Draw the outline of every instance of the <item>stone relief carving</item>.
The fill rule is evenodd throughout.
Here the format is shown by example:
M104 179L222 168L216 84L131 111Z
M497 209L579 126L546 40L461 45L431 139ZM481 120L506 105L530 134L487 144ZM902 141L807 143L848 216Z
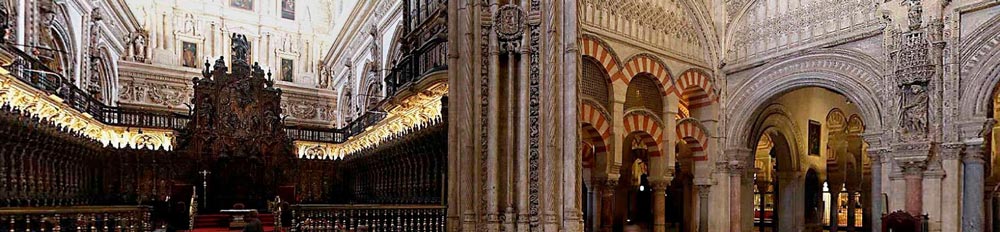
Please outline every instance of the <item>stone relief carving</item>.
M928 118L927 112L928 108L928 94L926 90L926 83L910 83L901 87L902 89L902 98L900 102L903 103L901 107L901 114L900 124L904 138L911 138L916 139L925 137L927 132Z
M760 56L773 54L781 48L795 47L844 35L848 32L862 30L880 25L876 13L878 1L868 0L852 1L830 0L819 0L782 12L762 3L754 3L733 27L729 33L733 35L726 50L728 63L734 63L756 59Z
M889 52L888 56L891 61L890 66L893 71L899 90L900 107L899 112L900 140L923 139L927 137L929 120L928 111L929 103L930 81L935 72L935 68L931 60L930 51L931 45L928 40L928 33L920 28L922 11L919 0L909 0L901 3L908 5L909 31L901 33L889 29L884 36L885 46ZM891 20L884 20L887 24L891 25Z
M584 0L579 4L582 6L581 19L582 24L603 29L615 34L646 43L651 46L677 53L686 57L701 60L704 53L702 41L699 27L693 15L688 8L677 1L620 0Z

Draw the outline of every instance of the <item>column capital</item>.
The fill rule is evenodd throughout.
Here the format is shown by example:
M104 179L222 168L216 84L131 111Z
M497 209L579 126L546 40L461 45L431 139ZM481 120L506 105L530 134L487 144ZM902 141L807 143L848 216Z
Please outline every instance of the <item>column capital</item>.
M870 148L866 150L869 157L870 158L873 165L880 165L884 161L889 160L888 154L890 153L891 149L887 147L880 147L878 148Z
M926 161L922 160L909 160L905 161L901 161L899 164L902 169L904 176L919 176L923 173L926 168Z
M938 153L943 160L958 160L961 156L963 149L965 149L966 145L965 143L957 142L952 142L950 143L944 143L940 145L940 149Z
M662 180L649 180L649 183L653 191L661 191L666 190L670 183L669 181L660 179Z
M711 185L699 184L694 186L697 190L698 194L700 198L707 198L709 195L711 189Z

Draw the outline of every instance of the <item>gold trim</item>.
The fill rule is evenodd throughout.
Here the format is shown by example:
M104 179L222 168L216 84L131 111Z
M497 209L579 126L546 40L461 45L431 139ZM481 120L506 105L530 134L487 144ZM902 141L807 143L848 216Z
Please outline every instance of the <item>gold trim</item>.
M170 130L147 128L133 128L107 125L95 119L90 115L73 109L59 98L29 86L9 75L10 71L0 67L0 105L6 105L42 120L46 120L57 126L66 128L71 131L79 133L85 137L99 142L105 146L116 148L127 148L156 150L160 149L169 151L173 149L174 132Z
M401 100L387 111L386 118L359 134L348 138L346 142L339 144L303 141L293 141L298 158L309 159L342 159L349 155L358 151L376 146L397 135L403 134L416 128L427 126L432 122L441 118L441 98L448 93L448 83L438 83L416 94L407 97Z

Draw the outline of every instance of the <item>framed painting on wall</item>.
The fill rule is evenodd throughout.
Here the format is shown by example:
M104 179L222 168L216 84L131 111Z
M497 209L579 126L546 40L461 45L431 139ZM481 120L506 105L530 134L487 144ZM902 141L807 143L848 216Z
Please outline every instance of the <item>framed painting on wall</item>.
M197 48L197 44L189 42L182 42L182 65L185 67L197 68L198 59Z
M280 73L282 82L283 81L292 82L293 80L293 61L289 59L281 59L281 63L280 67L281 73Z
M295 0L281 0L281 17L285 19L295 20Z
M253 10L253 5L254 1L252 0L230 0L230 6L238 8L245 10Z
M808 147L809 155L818 156L820 155L820 136L822 132L821 129L822 128L820 122L812 120L809 120L808 125Z

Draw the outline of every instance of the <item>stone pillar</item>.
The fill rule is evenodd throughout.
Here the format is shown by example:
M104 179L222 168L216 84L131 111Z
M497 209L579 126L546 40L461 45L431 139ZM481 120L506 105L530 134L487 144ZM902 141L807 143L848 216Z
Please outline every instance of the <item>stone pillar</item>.
M665 191L669 185L669 181L665 180L651 180L650 184L652 188L653 200L653 232L666 232L665 223Z
M618 184L618 177L609 177L603 181L603 186L601 186L601 214L600 218L601 224L601 231L608 232L612 231L614 222L615 191Z
M905 181L906 186L905 195L905 210L912 215L922 215L922 187L923 173L925 166L922 161L909 161L901 165L903 169L903 178Z
M828 182L828 186L831 196L831 200L829 205L830 213L830 232L837 232L839 225L839 196L841 188L841 184L837 183Z
M869 197L871 198L871 212L870 216L871 222L871 231L876 232L881 231L881 217L884 211L884 206L882 194L882 155L886 153L886 149L869 149L868 154L871 159L871 192Z
M941 222L941 231L959 231L962 223L960 218L961 206L960 195L962 190L960 184L962 179L961 174L961 155L962 151L965 146L963 143L947 143L941 145L942 148L940 152L941 164L944 174L941 185L941 214L940 218Z
M855 215L857 202L855 198L857 193L856 189L847 189L848 204L847 207L847 224L846 231L850 232L854 232L856 228L855 229L856 213Z
M740 220L742 214L740 205L741 193L742 174L743 170L742 167L737 166L732 168L730 175L730 231L737 232L742 231L741 228L742 220Z
M984 223L983 202L984 204L984 170L983 149L982 140L975 142L966 142L966 146L963 159L964 167L962 221L962 232L982 232Z
M709 208L708 199L709 197L711 185L698 184L700 185L696 185L696 189L698 196L699 209L698 218L698 232L707 232L708 230L709 214L708 216Z

